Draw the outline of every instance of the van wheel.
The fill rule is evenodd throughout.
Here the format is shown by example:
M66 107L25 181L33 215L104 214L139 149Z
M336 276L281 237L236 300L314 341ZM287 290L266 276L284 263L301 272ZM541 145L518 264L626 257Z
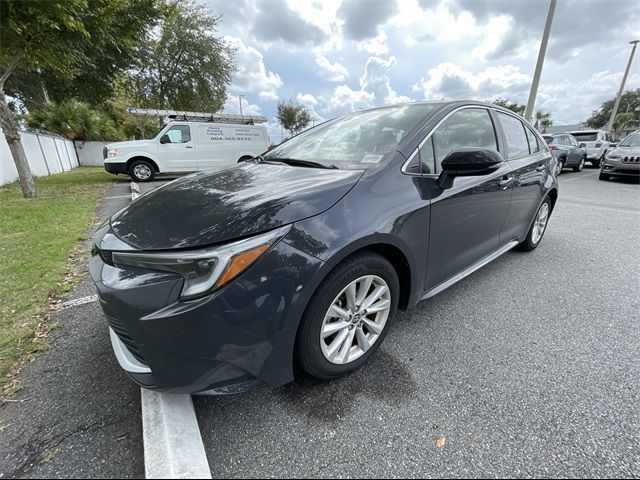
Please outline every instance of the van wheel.
M349 257L336 267L323 281L314 294L302 319L296 342L296 357L298 365L309 374L317 378L326 379L336 378L350 373L362 366L384 340L397 309L400 290L398 277L394 268L384 257L373 252L361 252Z
M155 176L155 170L152 164L145 160L137 160L132 162L129 168L129 173L133 180L140 182L148 182L153 180Z

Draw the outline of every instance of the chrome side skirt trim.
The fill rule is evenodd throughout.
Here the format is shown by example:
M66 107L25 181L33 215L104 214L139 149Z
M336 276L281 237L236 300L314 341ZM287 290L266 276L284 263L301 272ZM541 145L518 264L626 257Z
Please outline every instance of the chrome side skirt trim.
M515 247L519 242L514 240L499 249L495 252L480 260L464 270L442 283L427 292L420 300L424 300L432 297L448 288L454 284L468 276Z
M131 353L123 342L121 341L113 330L109 328L110 337L113 350L117 360L121 367L126 371L139 374L151 373L151 369L146 365L137 360Z

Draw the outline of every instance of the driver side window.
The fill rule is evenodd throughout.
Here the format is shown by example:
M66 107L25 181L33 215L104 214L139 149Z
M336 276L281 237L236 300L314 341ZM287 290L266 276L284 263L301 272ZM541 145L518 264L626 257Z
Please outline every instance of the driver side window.
M436 163L438 171L441 171L441 164L444 159L451 151L462 148L471 147L489 148L497 150L497 146L496 135L492 120L489 113L486 109L475 108L461 110L454 113L443 122L432 135L434 147Z
M169 139L169 143L176 144L189 142L191 139L189 126L183 125L178 125L170 128L165 134Z

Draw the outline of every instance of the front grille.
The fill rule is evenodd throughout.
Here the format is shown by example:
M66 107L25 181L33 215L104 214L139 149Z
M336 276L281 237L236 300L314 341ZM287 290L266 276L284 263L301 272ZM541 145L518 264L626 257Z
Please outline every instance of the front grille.
M118 337L125 345L131 353L137 360L146 365L147 363L139 347L135 341L130 337L125 327L117 320L109 316L105 315L110 326L115 333Z
M624 157L622 161L624 163L640 163L640 156L626 156L628 157Z
M94 245L91 252L93 256L99 255L103 261L105 263L111 266L114 266L113 259L113 252L109 250L102 250L98 248L98 247Z

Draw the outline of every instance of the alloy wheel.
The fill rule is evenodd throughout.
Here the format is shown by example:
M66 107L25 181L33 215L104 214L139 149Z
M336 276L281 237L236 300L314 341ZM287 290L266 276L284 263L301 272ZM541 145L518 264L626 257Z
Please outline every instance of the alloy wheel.
M534 221L532 236L532 240L533 244L537 244L541 239L544 233L548 221L549 213L549 205L546 201L540 208L538 212Z
M375 344L383 332L388 319L392 304L391 299L391 291L387 283L381 278L375 275L365 275L351 282L337 295L325 315L320 332L320 339L321 349L325 359L334 364L342 365L350 363L358 359Z

